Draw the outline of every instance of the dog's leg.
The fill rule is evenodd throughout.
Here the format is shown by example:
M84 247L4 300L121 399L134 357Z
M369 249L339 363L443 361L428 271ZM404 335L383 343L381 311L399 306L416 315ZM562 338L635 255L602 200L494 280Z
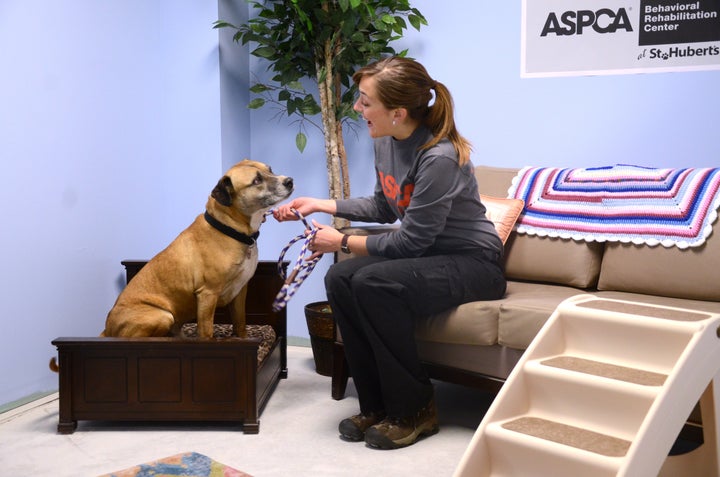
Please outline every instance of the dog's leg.
M213 337L214 333L214 316L217 304L217 295L208 293L208 294L198 294L197 325L198 337L204 339L209 339Z
M101 335L104 337L163 337L168 336L174 322L174 318L171 312L151 305L137 304L132 306L124 305L116 305L110 311L106 319L105 328Z
M246 284L232 302L229 308L233 325L233 331L236 336L243 338L247 338L246 323L246 308L247 286Z

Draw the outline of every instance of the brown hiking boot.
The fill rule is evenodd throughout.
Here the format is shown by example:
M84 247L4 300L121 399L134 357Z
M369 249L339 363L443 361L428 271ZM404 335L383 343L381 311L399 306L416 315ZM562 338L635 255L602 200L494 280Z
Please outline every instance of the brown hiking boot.
M437 412L433 399L430 403L413 416L401 418L388 417L378 424L372 426L365 431L365 441L368 446L380 449L394 449L407 446L414 444L419 437L432 435L438 432L439 428L437 420Z
M364 440L366 430L370 427L382 421L385 417L385 412L372 412L367 414L360 413L349 418L343 419L340 423L338 428L341 436L343 438L350 441L357 442Z

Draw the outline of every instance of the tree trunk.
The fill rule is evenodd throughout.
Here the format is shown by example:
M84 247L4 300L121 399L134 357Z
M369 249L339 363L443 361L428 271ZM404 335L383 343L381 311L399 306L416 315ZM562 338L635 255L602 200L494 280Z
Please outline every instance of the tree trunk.
M337 119L336 114L335 96L333 92L333 84L334 78L332 66L333 46L329 40L324 45L324 57L322 63L316 63L317 79L318 84L326 157L326 163L328 175L328 194L330 199L339 200L344 198L343 175L343 169L341 161L341 148L343 157L345 155L341 124ZM336 228L341 228L349 223L345 220L334 216L332 225Z
M350 186L349 173L346 150L344 144L343 128L342 121L337 121L337 134L339 147L338 148L340 160L340 164L342 188L342 198L350 198ZM335 82L336 104L340 104L342 95L340 77L336 77Z

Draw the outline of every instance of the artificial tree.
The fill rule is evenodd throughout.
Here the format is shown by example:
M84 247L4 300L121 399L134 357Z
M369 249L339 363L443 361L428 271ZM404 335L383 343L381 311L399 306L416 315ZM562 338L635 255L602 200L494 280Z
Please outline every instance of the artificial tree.
M320 129L324 136L329 192L329 199L349 198L350 194L347 160L343 137L343 124L359 117L353 109L356 93L351 77L356 69L386 55L406 56L407 50L398 53L389 43L401 38L409 23L417 30L427 23L423 15L406 0L266 0L262 2L247 0L256 10L256 15L245 24L237 26L221 20L214 24L215 28L232 28L236 30L234 40L243 44L251 43L257 46L250 53L269 62L269 68L274 74L270 81L256 81L249 89L258 96L251 100L249 107L254 109L273 104L289 116L296 116L298 121L297 147L302 153L307 143L307 124ZM304 85L309 81L318 91L307 91ZM332 224L338 228L346 224L336 218ZM321 114L321 124L316 123L314 116Z

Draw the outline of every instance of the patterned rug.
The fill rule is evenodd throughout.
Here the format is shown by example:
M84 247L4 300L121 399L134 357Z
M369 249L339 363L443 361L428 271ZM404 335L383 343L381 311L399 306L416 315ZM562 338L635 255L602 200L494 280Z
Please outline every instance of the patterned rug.
M523 168L514 179L507 197L525 200L525 207L518 221L517 232L533 235L567 238L590 241L615 241L683 248L700 246L712 232L712 226L717 218L717 210L720 205L720 168L692 168L660 169L628 165L580 169L529 167Z
M105 474L99 477L171 477L175 476L192 477L252 477L248 474L237 470L215 461L205 455L194 452L186 452L169 457L116 472Z

